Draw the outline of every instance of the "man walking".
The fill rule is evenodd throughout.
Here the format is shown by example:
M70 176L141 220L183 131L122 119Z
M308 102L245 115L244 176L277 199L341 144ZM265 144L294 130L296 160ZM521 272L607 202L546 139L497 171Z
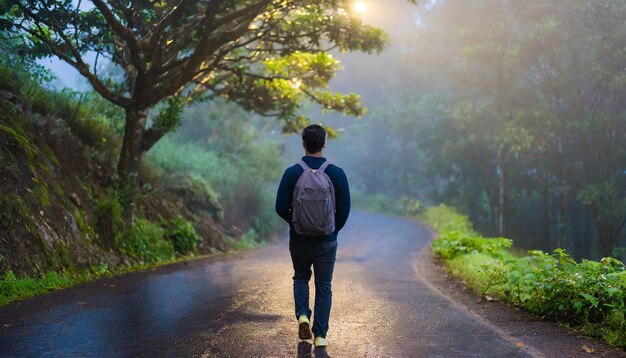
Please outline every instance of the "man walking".
M327 161L323 156L326 139L326 132L320 125L310 125L302 131L302 138L305 155L300 162L286 170L279 185L276 201L276 211L290 226L290 239L289 246L294 270L293 285L296 317L298 321L300 339L311 339L310 319L312 311L309 307L309 281L312 274L311 267L313 267L315 288L314 323L312 328L315 346L322 347L328 345L327 336L332 299L331 284L337 249L337 234L345 226L350 210L350 197L348 181L343 170Z

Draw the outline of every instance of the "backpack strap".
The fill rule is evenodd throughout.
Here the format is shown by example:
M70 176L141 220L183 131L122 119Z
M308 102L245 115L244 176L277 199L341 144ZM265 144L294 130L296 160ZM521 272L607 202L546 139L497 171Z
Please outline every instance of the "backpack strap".
M315 170L309 167L305 162L301 160L296 164L299 165L305 171L311 171L314 173L318 171L324 172L329 165L332 164L331 162L327 160L321 165L319 169Z
M302 160L298 162L297 165L301 166L304 171L309 171L313 170Z
M330 161L326 160L320 167L318 170L324 172L330 164L333 164Z
M336 212L336 204L335 189L331 179L330 183L330 187L333 205L334 206ZM326 160L320 167L318 170L325 173L326 175L325 170L326 170L328 166L332 164L329 160Z

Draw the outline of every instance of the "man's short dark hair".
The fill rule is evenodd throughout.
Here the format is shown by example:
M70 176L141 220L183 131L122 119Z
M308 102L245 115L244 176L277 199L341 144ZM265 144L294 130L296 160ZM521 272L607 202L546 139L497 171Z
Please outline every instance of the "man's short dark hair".
M303 130L302 134L302 138L305 146L308 152L312 154L317 153L321 151L325 143L326 137L326 132L324 128L319 125L315 124L307 127Z

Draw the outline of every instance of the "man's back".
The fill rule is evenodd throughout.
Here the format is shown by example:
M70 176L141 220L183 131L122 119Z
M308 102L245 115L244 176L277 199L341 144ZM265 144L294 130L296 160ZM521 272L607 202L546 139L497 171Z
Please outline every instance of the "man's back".
M338 231L342 229L346 222L350 211L350 196L348 180L343 169L331 163L326 169L325 172L329 177L334 187L336 207L335 220L336 231L332 234L318 239L324 241L331 241L336 240ZM296 164L285 170L280 184L278 190L276 201L276 212L286 221L290 224L290 235L291 239L302 237L294 231L292 223L292 212L293 194L296 183L303 172L302 167ZM312 169L319 169L326 160L326 158L322 157L305 156L301 159Z

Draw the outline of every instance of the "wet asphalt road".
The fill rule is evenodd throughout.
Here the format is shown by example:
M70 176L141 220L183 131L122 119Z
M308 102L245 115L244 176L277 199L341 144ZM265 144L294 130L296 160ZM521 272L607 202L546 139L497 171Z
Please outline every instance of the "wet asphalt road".
M325 350L314 350L298 341L296 320L293 314L292 271L287 242L258 250L218 257L102 280L17 303L0 309L0 357L13 357L269 357L522 357L531 356L493 328L436 293L419 275L415 267L421 249L427 248L431 236L427 229L410 221L377 214L356 212L352 214L347 226L339 235L339 248L333 284L333 306L328 337L331 345Z

